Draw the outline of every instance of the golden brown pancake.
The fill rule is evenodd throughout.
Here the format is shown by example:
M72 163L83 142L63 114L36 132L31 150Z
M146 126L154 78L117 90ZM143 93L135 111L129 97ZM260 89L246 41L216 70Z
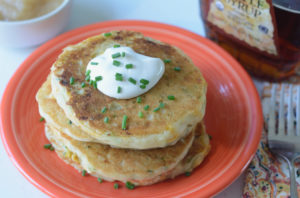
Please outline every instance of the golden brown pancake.
M53 127L47 125L46 130L46 135L55 148L55 150L59 156L61 158L67 163L73 166L80 171L85 170L92 175L110 181L118 180L119 181L125 182L129 181L136 185L148 185L171 178L188 171L191 171L200 164L209 151L210 150L209 139L202 124L200 124L195 131L196 134L194 139L194 133L190 133L188 137L177 142L175 145L164 148L144 150L118 149L98 143L92 143L77 141L62 133Z
M91 37L75 45L67 47L59 57L52 67L51 81L52 93L58 104L64 111L67 117L91 137L102 143L124 148L145 149L163 147L174 144L180 139L188 134L202 119L204 115L206 103L206 83L199 69L194 66L192 62L182 51L177 48L167 44L145 37L140 33L129 31L115 31L108 37L101 35ZM104 52L108 47L112 47L114 44L118 44L130 47L138 53L153 57L157 57L163 59L170 59L171 62L165 64L165 73L159 82L149 91L141 96L142 100L141 104L136 104L136 98L121 100L115 99L107 96L91 86L81 87L81 83L85 81L86 66L90 60ZM127 129L123 131L121 126L123 115L128 115ZM162 101L165 105L159 112L153 112L154 108L158 107ZM137 116L139 111L144 112L145 118L142 119ZM167 95L174 95L177 99L171 100L167 99ZM71 86L69 82L71 77L75 78L75 83ZM110 120L109 124L104 123L103 120L107 116ZM150 105L150 109L146 111L142 108L146 105ZM104 113L100 113L104 106L109 109ZM180 67L182 71L175 71L173 67Z

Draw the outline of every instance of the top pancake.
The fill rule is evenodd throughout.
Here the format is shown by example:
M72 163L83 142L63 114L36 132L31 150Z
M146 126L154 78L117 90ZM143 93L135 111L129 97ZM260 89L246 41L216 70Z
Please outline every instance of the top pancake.
M56 98L58 104L64 111L67 117L84 130L87 134L103 143L122 148L145 149L163 147L174 144L181 138L188 134L204 116L206 101L206 83L200 71L194 66L192 62L183 52L176 48L167 44L145 37L140 33L129 31L115 31L108 37L101 35L91 37L75 45L67 47L59 57L52 67L51 82L53 96ZM102 54L107 48L117 44L130 47L138 53L153 57L157 57L163 59L170 59L171 63L165 63L165 73L159 82L150 90L146 94L141 95L142 103L138 104L136 98L123 100L114 99L103 94L101 92L89 85L83 88L79 85L85 81L85 73L88 62L96 56ZM121 128L123 115L128 115L126 131ZM159 112L153 112L154 108L158 107L162 101L165 105ZM167 95L174 95L177 99L171 100L167 99ZM138 111L144 112L144 118L138 118ZM71 86L69 82L71 77L75 78L75 83ZM109 116L109 123L104 123L103 118ZM151 106L148 111L143 110L145 105ZM107 112L101 113L102 107L107 107ZM175 71L174 67L181 67L181 71Z

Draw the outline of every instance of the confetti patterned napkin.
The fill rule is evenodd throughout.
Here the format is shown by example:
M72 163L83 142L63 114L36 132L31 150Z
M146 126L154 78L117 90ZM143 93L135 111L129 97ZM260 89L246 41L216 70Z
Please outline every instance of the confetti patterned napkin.
M268 105L271 96L270 92L272 84L267 83L263 85L262 102L264 118L264 127L261 140L257 151L252 161L246 171L245 183L243 191L243 198L290 198L289 173L288 164L282 159L273 155L269 150L267 146L267 134L268 128L266 120L268 119ZM298 193L300 196L300 162L299 157L296 163L296 177L298 184Z

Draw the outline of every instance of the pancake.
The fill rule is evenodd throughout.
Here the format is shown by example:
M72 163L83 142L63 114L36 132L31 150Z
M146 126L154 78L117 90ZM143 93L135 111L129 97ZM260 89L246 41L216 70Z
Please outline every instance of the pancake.
M53 65L51 75L51 81L52 93L58 104L64 111L67 117L75 124L81 127L84 132L101 143L123 148L144 149L163 147L174 144L180 139L188 134L204 116L206 103L206 83L199 69L195 67L190 59L180 50L170 45L145 37L140 33L129 31L115 31L108 37L101 35L91 37L75 45L66 47ZM165 73L159 82L150 90L141 96L142 100L141 104L136 104L136 98L124 100L118 100L107 96L91 86L81 87L81 83L85 81L85 73L88 62L93 58L116 44L130 47L138 53L153 57L157 57L163 59L170 59L171 62L165 64ZM128 115L127 129L123 131L121 126L123 115ZM154 108L158 107L162 101L165 105L159 112L153 112ZM137 116L139 111L143 111L145 118L142 119ZM167 95L174 95L177 99L171 100L167 99ZM106 124L103 120L105 116L109 117L110 123ZM107 113L101 113L102 107L108 107ZM142 108L146 105L150 105L150 109L146 111ZM75 83L70 85L69 81L72 76ZM174 68L180 66L181 71L175 71Z
M46 135L60 158L80 171L85 170L92 175L110 181L116 181L114 180L125 182L129 181L136 185L150 185L178 175L188 171L191 171L200 164L209 151L210 150L209 139L202 124L198 125L195 136L193 131L187 138L179 140L175 145L164 148L145 150L117 149L104 144L77 141L60 132L52 126L46 125Z

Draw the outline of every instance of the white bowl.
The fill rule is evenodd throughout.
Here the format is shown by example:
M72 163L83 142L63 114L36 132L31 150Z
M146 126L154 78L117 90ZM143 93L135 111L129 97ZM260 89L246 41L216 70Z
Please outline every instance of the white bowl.
M70 14L71 2L73 0L64 0L61 5L52 11L42 16L35 18L27 20L19 21L0 21L0 47L20 48L34 46L42 43L52 38L61 32L68 22Z

